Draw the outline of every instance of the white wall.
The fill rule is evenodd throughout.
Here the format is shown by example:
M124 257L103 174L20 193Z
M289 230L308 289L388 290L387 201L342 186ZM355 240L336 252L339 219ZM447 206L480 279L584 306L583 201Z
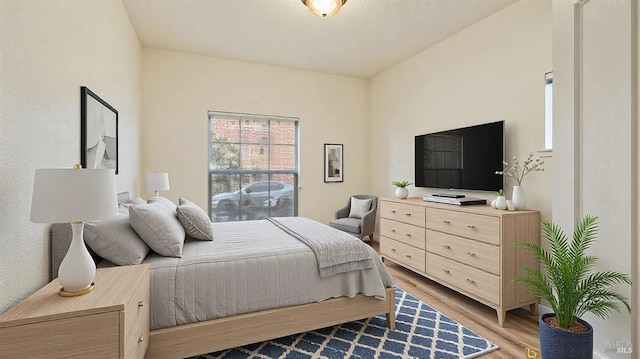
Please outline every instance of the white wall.
M120 173L117 177L118 191L138 191L139 179L140 46L121 1L117 0L86 1L82 0L39 1L1 0L0 5L0 195L2 202L0 210L0 314L49 281L49 225L30 223L29 218L34 172L36 168L52 168L71 167L80 161L80 86L87 86L119 111L119 125Z
M299 215L327 223L333 218L334 211L345 204L351 194L366 193L368 189L368 172L367 84L366 80L243 62L154 49L144 48L142 59L143 113L142 154L142 172L169 172L171 190L161 194L175 202L181 197L188 198L207 210L208 182L208 110L218 111L298 117L300 133L300 164ZM323 143L344 144L344 183L323 183Z
M569 232L585 213L599 216L599 237L591 252L598 257L597 271L617 271L630 274L636 284L634 288L624 285L615 285L614 290L628 297L635 291L636 305L631 313L614 313L606 321L589 314L584 318L594 326L594 350L600 357L615 358L633 357L628 353L617 353L618 349L629 349L627 342L637 338L638 309L637 304L639 219L638 206L639 196L638 151L640 135L638 131L637 94L638 54L633 52L632 42L637 40L637 18L631 17L638 2L628 0L588 1L553 0L554 25L553 40L554 58L554 145L558 172L561 168L564 175L553 178L553 219ZM636 341L633 358L638 356Z
M389 183L398 180L414 180L414 135L506 119L506 158L517 156L521 161L531 151L544 149L544 74L552 69L551 44L551 0L522 0L372 78L370 84L370 167L369 176L372 192L392 197L394 189ZM550 158L546 158L545 172L532 173L523 181L529 208L541 210L543 219L551 219L550 183L552 175ZM410 188L410 196L422 196L434 192L434 190ZM473 196L494 199L496 194L476 191ZM505 191L509 199L514 181L507 179Z

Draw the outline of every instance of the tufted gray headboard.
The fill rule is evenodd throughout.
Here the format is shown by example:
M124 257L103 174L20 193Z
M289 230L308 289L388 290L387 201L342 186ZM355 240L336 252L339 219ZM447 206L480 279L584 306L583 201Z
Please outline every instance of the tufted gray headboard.
M72 231L70 223L58 223L51 226L51 279L57 278L59 266L67 252L72 239ZM130 202L131 200L129 192L118 193L118 203L121 204ZM87 247L95 262L98 263L101 259L97 254Z

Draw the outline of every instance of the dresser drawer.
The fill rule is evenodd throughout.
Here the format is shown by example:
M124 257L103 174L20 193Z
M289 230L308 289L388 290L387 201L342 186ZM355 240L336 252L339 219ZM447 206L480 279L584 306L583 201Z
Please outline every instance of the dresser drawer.
M426 208L426 228L462 236L493 244L500 245L500 219L496 217L432 208Z
M419 249L395 240L384 237L382 237L380 244L380 250L383 255L390 258L398 263L415 269L425 273L425 254L424 250Z
M498 305L500 304L499 277L439 256L431 253L426 253L426 268L428 274L462 290L466 291L472 295Z
M124 356L127 358L142 358L147 348L149 340L150 300L150 292L149 273L146 271L143 281L136 289L125 306L124 317L125 317L124 340Z
M381 206L381 218L386 218L410 224L418 226L425 226L425 207L421 206L399 203L386 201L382 201Z
M498 246L462 237L455 236L431 230L426 230L426 247L427 251L437 254L445 258L449 258L476 268L498 275L500 274L500 249Z
M381 235L410 245L421 249L425 249L425 230L424 228L384 218L381 218L381 224L380 229Z

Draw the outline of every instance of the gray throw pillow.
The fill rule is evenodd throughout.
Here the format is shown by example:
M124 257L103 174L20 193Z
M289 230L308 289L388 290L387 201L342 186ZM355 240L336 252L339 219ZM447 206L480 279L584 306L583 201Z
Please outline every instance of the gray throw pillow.
M183 198L179 198L179 205L177 208L177 217L180 222L189 236L195 239L213 241L213 233L210 219L204 210L202 210L199 206L192 202Z
M83 235L86 244L101 257L117 265L131 265L140 264L145 258L149 252L149 248L141 238L136 233L130 224L128 214L118 214L117 216L97 221L93 221L85 223Z
M372 199L360 199L353 197L351 197L350 211L349 216L351 218L363 218L366 213L370 211L371 207Z
M132 227L144 242L154 251L162 256L175 257L181 257L185 237L185 233L184 229L176 217L167 211L163 204L157 203L153 203L145 205L138 205L130 206L129 211L130 222Z
M159 196L155 196L150 198L149 198L147 202L148 204L157 203L161 204L172 213L175 215L176 213L176 205L170 200L164 197Z

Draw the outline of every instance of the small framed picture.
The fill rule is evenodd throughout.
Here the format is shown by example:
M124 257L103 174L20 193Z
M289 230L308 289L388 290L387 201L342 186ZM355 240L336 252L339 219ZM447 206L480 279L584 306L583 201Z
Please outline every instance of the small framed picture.
M96 169L110 168L115 170L115 174L118 174L118 111L107 103L86 87L81 87L81 164L83 168Z
M337 182L343 182L343 144L324 144L324 183Z

